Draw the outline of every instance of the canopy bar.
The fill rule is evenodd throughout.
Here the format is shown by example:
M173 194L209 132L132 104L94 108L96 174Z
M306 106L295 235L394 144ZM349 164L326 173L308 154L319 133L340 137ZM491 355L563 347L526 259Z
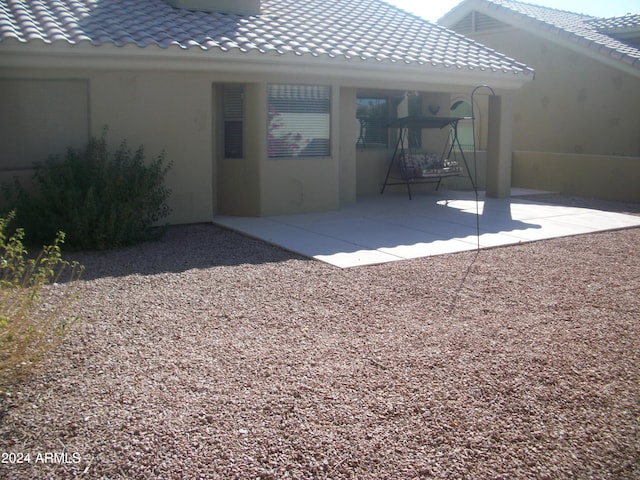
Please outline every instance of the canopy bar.
M389 122L389 127L394 128L439 128L441 129L449 125L455 124L459 121L465 119L462 117L448 117L426 116L409 116L405 117L394 119Z

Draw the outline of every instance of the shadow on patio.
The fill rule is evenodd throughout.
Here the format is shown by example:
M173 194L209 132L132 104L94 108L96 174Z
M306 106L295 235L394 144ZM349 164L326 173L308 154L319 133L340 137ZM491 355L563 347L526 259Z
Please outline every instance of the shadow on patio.
M389 194L361 199L355 204L330 212L256 218L219 216L214 218L214 223L263 240L299 254L329 263L342 268L383 263L442 254L515 244L525 242L640 225L640 217L636 217L598 210L556 205L513 197L502 199L486 198L482 192L477 203L473 192L441 191L415 195L410 201L405 194Z

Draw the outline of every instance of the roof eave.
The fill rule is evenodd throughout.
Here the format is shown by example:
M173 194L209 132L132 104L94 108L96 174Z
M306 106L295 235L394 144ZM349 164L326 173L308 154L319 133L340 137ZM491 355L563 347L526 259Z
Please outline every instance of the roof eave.
M279 74L299 68L305 75L339 79L344 85L361 86L365 83L373 85L378 83L391 84L439 85L444 88L473 86L486 83L497 89L516 90L533 79L533 71L524 69L520 72L465 67L461 66L384 60L321 56L309 54L258 52L211 50L205 51L198 48L184 49L176 46L165 48L150 46L143 48L132 45L121 47L113 45L94 46L88 43L75 45L34 43L24 44L17 42L0 42L0 67L107 70L126 69L136 70L218 72L245 74Z

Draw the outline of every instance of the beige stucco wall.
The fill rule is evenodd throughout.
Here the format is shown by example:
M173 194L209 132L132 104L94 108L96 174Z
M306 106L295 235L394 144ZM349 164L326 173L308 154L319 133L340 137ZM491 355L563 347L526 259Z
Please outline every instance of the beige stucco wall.
M15 169L30 168L34 159L44 160L50 155L64 154L69 146L78 147L84 146L89 138L89 82L83 79L25 80L0 78L0 103L2 110L0 117L0 145L2 145L2 169ZM28 137L20 135L27 129L35 134Z
M340 205L340 141L341 137L340 126L340 89L338 85L299 77L297 82L304 83L330 85L332 94L331 113L331 140L330 157L290 158L268 159L266 143L261 150L260 169L261 203L260 216L314 212L338 209ZM267 83L291 83L291 78L272 77L271 82L264 82L258 104L263 106L264 114L259 117L265 120L258 126L258 136L266 142L267 135ZM344 184L343 188L355 188Z
M499 32L471 34L473 38L534 68L536 72L535 80L526 85L518 92L514 101L514 127L513 142L515 150L521 150L612 155L640 156L640 79L577 51L525 31L508 29Z
M357 129L355 121L357 108L356 103L357 93L355 88L341 88L339 106L340 110L339 123L337 127L340 133L339 152L339 170L338 174L339 182L339 198L341 206L355 203L357 200L357 190L358 174L356 150L356 144L354 140L357 135Z
M244 146L245 157L240 159L236 158L228 159L224 158L222 141L217 143L216 139L223 138L223 130L222 111L220 107L222 95L221 85L215 85L213 99L215 117L215 134L211 140L214 145L214 154L215 174L212 180L214 192L213 212L223 215L244 216L260 216L261 187L260 183L261 151L265 148L260 135L255 135L245 139ZM259 83L245 84L244 96L245 122L245 132L258 131L263 127L260 119L266 118L266 114L261 106L263 85Z
M513 155L512 182L514 187L523 187L558 192L592 198L598 198L621 201L640 202L640 190L639 186L640 172L640 158L636 157L566 154L523 151L515 151Z
M212 179L213 175L211 126L212 122L211 79L206 75L177 73L82 71L78 70L52 71L24 70L3 76L4 81L19 82L25 95L23 106L35 101L54 101L61 106L48 123L65 125L70 122L66 105L75 105L80 101L77 89L46 88L66 82L88 86L88 118L74 121L73 125L80 130L73 135L49 135L57 129L40 131L41 116L37 108L21 109L25 119L24 125L15 131L16 138L3 140L3 144L16 145L37 142L37 149L21 149L20 161L23 166L42 160L45 152L59 153L63 144L82 149L89 135L100 136L104 127L108 127L108 141L114 148L125 139L133 150L143 144L147 159L151 159L164 151L167 161L173 162L166 184L172 191L170 206L174 210L168 219L169 223L190 223L210 220L213 213ZM28 87L34 83L44 90L34 96ZM14 172L4 170L1 181L10 180ZM3 110L2 122L11 122L13 117ZM4 156L2 166L7 167Z
M83 148L90 137L89 98L89 84L87 80L70 78L50 80L23 80L0 78L0 184L11 183L16 178L28 189L32 183L34 161L43 162L50 156L64 155L68 147ZM8 208L4 196L0 194L0 209ZM33 132L33 135L24 135L25 131Z
M167 160L173 163L166 182L172 193L169 202L172 212L167 221L172 224L210 221L215 214L255 216L328 210L339 208L340 204L356 201L354 135L346 119L355 115L354 89L347 89L342 102L339 85L310 78L273 77L189 72L61 71L16 70L1 77L5 84L9 82L31 99L27 109L15 105L23 114L23 124L11 130L11 138L3 138L3 145L37 145L29 150L16 146L23 154L11 152L11 157L21 157L18 163L3 156L0 180L5 181L17 175L24 179L31 175L28 170L16 171L17 167L26 168L51 153L62 153L68 145L81 149L90 135L100 135L104 127L108 125L108 140L114 148L125 138L133 149L143 144L148 159L164 151ZM267 86L270 82L323 84L332 86L332 137L331 156L325 158L267 159ZM245 159L223 159L220 143L219 88L224 83L245 83ZM49 122L58 128L45 128L47 135L36 134L41 122L41 113L36 104L52 95L56 95L57 114ZM32 85L56 85L55 89L40 91L34 96ZM5 109L1 116L3 124L12 124L14 116ZM79 102L78 86L85 88L84 106ZM85 108L85 119L69 114ZM73 132L72 136L52 134L62 130Z
M361 197L379 194L383 183L390 159L394 151L384 148L368 148L366 149L358 149L356 153L357 185L357 196Z
M355 202L361 196L379 194L394 145L387 149L356 151L356 100L361 79L337 80L335 76L239 72L156 70L118 68L114 69L48 68L16 68L0 70L0 81L11 82L30 99L21 126L16 126L6 108L0 112L3 124L16 127L2 143L8 145L15 138L24 146L37 141L38 151L20 148L22 166L30 165L50 152L57 153L63 144L81 148L89 135L99 136L106 125L109 129L108 140L114 149L124 138L133 149L143 145L148 159L163 153L172 164L166 184L173 191L168 203L173 213L165 220L171 224L209 222L215 214L254 216L301 213L330 210ZM267 86L271 83L329 85L332 91L331 154L325 158L268 159L267 154ZM222 153L221 86L230 83L245 84L245 159L224 159ZM427 151L441 152L448 131L424 130L423 145ZM438 102L442 107L439 115L448 115L451 93L440 90L424 94L423 108ZM36 105L53 96L56 100L45 136L38 132L41 112ZM28 176L29 170L16 171L5 155L0 168L0 181L9 180L13 175ZM61 85L65 88L47 89L35 96L31 84ZM399 78L387 91L396 95L404 93L403 80ZM468 179L447 179L442 188L459 186L460 181L470 187ZM369 89L384 90L378 81L372 80ZM71 137L57 134L55 128L74 133ZM21 102L14 102L15 109L21 110Z
M109 125L109 138L113 142L126 138L131 146L144 145L146 155L151 158L164 150L167 160L174 163L167 179L167 185L173 191L169 202L173 212L168 221L172 223L188 223L209 220L213 213L213 204L212 180L213 176L211 79L202 74L161 73L150 72L134 73L104 72L90 76L92 124L94 132L104 125Z
M339 197L336 159L327 156L327 158L283 159L271 160L265 162L261 184L263 192L261 214L264 216L313 212L338 209L339 205Z

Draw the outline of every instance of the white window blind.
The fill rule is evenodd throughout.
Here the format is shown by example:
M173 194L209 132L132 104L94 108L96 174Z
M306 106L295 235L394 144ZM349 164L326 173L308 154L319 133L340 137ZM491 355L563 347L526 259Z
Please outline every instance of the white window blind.
M244 86L240 85L225 85L223 88L223 102L222 100L224 131L224 154L225 158L243 158L244 154L243 150L244 140L244 128L243 124L244 114Z
M268 148L269 158L298 157L325 157L330 155L330 122L331 88L327 86L287 85L268 85Z

